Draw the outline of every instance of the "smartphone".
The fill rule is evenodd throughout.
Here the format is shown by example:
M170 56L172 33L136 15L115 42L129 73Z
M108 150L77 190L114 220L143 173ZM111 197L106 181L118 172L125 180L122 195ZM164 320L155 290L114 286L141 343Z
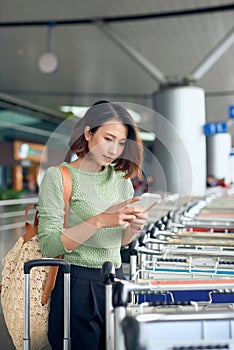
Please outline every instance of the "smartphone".
M139 201L137 201L133 203L130 204L130 206L138 206L142 208L143 210L143 212L147 212L151 210L158 202L161 197L161 195L153 193L143 193L140 197Z

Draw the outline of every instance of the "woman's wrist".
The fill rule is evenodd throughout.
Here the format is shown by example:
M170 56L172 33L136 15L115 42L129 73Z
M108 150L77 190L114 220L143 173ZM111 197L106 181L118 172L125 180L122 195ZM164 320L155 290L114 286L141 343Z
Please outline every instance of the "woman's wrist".
M97 229L99 229L103 227L103 223L101 219L101 214L97 215L87 220L87 224L88 224L95 227Z
M129 226L129 232L135 234L140 233L141 230L142 229L136 226L132 223L130 223Z
M139 232L138 230L136 231L132 226L130 222L129 224L124 230L123 234L122 245L127 245L134 239L138 236Z
M128 229L129 233L135 233L136 232L136 228L135 230L133 225L131 224L133 223L130 223Z

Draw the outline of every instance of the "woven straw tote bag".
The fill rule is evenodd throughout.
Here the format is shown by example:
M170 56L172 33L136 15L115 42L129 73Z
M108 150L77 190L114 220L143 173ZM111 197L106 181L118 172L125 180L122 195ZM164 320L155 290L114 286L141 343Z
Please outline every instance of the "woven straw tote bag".
M28 210L35 204L31 204L26 208L25 215L25 232L24 236L20 237L14 246L3 259L2 283L1 288L1 300L3 313L6 325L15 347L18 350L23 350L24 324L24 263L29 260L44 258L40 250L37 234L38 219L36 213L33 225L28 220ZM49 300L50 293L54 286L58 268L56 267L36 267L32 269L30 276L30 303L31 307L30 311L31 345L31 349L36 350L42 350L48 343L47 335L48 327ZM65 208L64 227L67 227L68 217L68 211L72 188L72 182L69 170L65 167L59 166L62 173L64 194Z

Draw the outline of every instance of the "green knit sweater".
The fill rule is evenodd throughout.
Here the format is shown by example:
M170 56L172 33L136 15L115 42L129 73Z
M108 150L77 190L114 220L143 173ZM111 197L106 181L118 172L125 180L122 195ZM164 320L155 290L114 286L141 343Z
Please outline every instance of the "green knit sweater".
M40 185L38 214L39 220L38 235L40 247L43 254L48 257L54 257L62 254L65 260L75 265L97 268L101 268L104 261L111 261L117 269L121 264L120 248L122 239L123 226L113 227L100 229L90 238L70 252L66 250L61 239L62 232L64 228L64 205L62 179L60 170L56 167L50 167L45 174ZM62 163L69 168L72 178L72 192L69 215L68 227L72 227L102 212L113 204L132 198L133 194L133 189L131 181L124 179L122 172L116 172L111 164L100 172L88 172L73 167L67 163Z

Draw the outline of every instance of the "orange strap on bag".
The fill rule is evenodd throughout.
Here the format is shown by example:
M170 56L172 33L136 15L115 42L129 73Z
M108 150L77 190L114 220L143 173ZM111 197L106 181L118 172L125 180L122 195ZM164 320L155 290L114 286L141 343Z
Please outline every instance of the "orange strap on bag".
M70 172L68 168L64 166L58 166L62 174L63 190L65 207L64 208L65 213L64 218L64 227L66 228L68 224L69 209L72 190L72 180ZM51 266L44 286L43 293L41 301L42 305L45 305L48 301L51 292L54 288L58 271L58 266ZM35 216L33 226L28 220L28 211L32 206L37 207L37 204L31 204L26 208L25 215L25 228L24 243L26 242L34 236L38 234L38 222L37 211ZM58 258L62 258L62 255L55 257Z

